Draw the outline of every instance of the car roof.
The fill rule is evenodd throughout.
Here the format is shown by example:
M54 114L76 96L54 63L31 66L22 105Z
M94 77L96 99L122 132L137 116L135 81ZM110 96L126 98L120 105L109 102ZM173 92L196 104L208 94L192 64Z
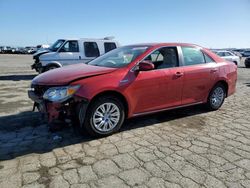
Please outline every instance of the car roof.
M171 42L167 43L144 43L131 45L127 45L127 46L138 47L146 47L153 48L157 49L155 48L165 47L178 46L189 47L193 47L203 49L201 50L205 51L205 53L211 57L217 62L222 62L226 61L211 51L207 48L202 47L198 45L189 43L182 43Z
M116 40L110 39L105 39L101 38L103 39L89 38L61 38L57 40L73 40L88 41L101 41L106 42L104 41L113 42L118 42Z
M172 46L188 46L193 47L204 48L200 46L199 45L187 43L181 43L171 42L169 43L143 43L128 45L126 46L131 46L140 47L144 46L153 47L157 47Z
M227 50L217 50L216 52L218 53L219 52L231 52Z

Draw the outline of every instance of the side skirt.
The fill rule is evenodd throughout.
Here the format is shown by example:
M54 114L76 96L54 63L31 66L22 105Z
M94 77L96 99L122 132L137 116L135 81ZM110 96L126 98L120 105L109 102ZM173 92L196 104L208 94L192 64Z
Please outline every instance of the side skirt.
M192 106L200 104L202 104L205 102L195 102L197 103L193 103L179 106L171 107L157 110L145 112L133 114L132 117L142 116L144 115L156 113L160 112L165 111L176 109L177 109L185 107Z

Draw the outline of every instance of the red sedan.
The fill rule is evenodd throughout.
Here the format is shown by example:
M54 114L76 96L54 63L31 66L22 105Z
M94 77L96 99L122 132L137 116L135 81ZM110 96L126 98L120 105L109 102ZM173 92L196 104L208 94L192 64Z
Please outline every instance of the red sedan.
M124 119L176 108L204 103L211 110L216 110L220 108L223 103L225 98L231 95L235 92L237 76L237 68L234 63L227 62L210 51L197 45L176 43L163 43L159 44L145 44L125 46L114 50L86 64L73 65L49 71L34 78L32 82L32 88L28 93L30 98L35 102L35 106L47 117L49 122L52 123L56 120L63 120L67 119L77 124L84 130L94 136L104 136L109 135L119 130L123 123Z

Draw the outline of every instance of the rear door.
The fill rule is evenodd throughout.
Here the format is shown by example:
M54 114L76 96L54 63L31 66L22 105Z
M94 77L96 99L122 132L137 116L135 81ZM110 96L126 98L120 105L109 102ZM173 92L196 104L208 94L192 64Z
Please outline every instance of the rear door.
M218 71L216 63L207 55L200 50L199 48L191 47L181 47L183 56L183 65L184 79L182 95L182 104L184 105L188 104L197 103L204 101L212 86L214 82L214 80Z
M229 61L234 61L234 55L229 52L225 52L224 55L225 53L225 59Z

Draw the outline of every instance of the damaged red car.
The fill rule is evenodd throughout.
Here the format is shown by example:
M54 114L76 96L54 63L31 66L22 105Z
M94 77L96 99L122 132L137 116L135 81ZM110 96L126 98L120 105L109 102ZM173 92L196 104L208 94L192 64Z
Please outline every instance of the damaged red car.
M210 51L197 45L176 43L160 43L156 44L145 44L125 46L111 51L108 53L93 60L87 64L82 64L72 65L49 71L38 76L33 79L28 95L34 101L40 112L44 114L50 123L60 120L63 121L67 120L79 125L81 129L94 136L106 136L118 131L121 127L125 119L133 117L171 109L204 103L211 110L216 110L220 108L223 103L225 98L231 95L235 92L237 76L237 68L234 63L227 62Z

